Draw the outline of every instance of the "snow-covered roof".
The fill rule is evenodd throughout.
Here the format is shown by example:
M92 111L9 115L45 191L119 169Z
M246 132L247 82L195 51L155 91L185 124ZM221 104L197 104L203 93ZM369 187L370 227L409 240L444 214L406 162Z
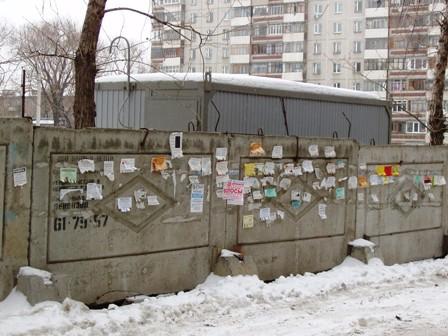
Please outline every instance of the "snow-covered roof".
M226 74L212 73L212 84L220 84L278 91L289 91L303 94L322 95L340 97L375 100L380 103L385 101L372 93L332 87L281 79L264 77L239 74ZM153 82L182 82L186 81L193 82L204 82L204 77L202 73L172 73L168 74L160 73L147 73L143 74L131 74L131 83L140 82L144 83ZM106 76L97 78L95 83L116 83L127 82L127 75L116 75L114 76Z

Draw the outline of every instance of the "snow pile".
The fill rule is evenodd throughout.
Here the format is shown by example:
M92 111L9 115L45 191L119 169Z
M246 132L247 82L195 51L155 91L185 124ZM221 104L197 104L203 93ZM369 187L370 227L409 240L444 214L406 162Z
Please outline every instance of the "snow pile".
M220 256L224 258L236 257L240 257L241 255L240 253L232 251L226 249L222 249L221 252Z
M108 309L92 311L81 303L68 299L62 303L46 302L28 308L19 316L0 317L0 329L7 335L90 335L113 335L144 334L167 335L179 334L192 335L222 335L231 334L230 330L219 332L219 328L213 329L216 333L211 333L210 329L220 324L227 318L227 327L234 331L243 326L249 331L244 335L273 335L272 330L260 326L272 319L272 324L290 313L297 307L317 307L320 301L332 296L339 296L352 290L361 291L368 296L374 288L392 284L400 290L418 282L431 284L433 290L435 281L446 281L448 274L448 258L390 266L384 266L379 259L372 259L368 266L348 256L342 264L329 271L320 273L281 277L270 283L265 283L254 276L219 277L212 274L192 291L169 295L144 298L143 302L121 307L110 305ZM245 320L257 317L259 333L256 333ZM342 299L333 310L345 308L346 299ZM309 326L310 335L322 335ZM297 329L281 335L297 335ZM354 318L349 314L345 314L343 318ZM347 335L339 331L337 335ZM186 331L187 326L191 328L190 332ZM359 302L357 294L353 297ZM272 311L278 311L277 316ZM367 324L362 321L358 324ZM315 322L306 322L310 325Z
M26 297L22 293L18 291L14 288L11 292L6 298L6 299L0 302L0 319L8 316L17 315L23 311L31 308L31 306L28 302Z
M38 277L42 279L44 284L46 285L50 285L54 282L51 281L52 274L48 271L42 270L27 266L22 266L24 267L20 267L17 277L26 276L34 276Z

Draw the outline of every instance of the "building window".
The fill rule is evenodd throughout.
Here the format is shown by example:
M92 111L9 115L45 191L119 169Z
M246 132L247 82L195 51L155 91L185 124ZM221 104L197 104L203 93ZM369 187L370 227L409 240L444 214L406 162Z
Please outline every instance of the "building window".
M190 22L192 23L196 23L197 21L197 14L195 13L191 13L190 18Z
M386 38L369 38L371 39L366 39L366 42L365 49L370 49L368 50L374 49L372 50L379 49L387 49L388 47L388 39Z
M341 71L341 64L339 63L333 63L333 73L340 73Z
M315 4L314 7L314 14L315 18L317 18L321 16L323 12L323 6L320 2L319 4Z
M229 65L223 65L222 68L222 73L229 73Z
M341 14L343 11L343 4L340 2L335 2L334 5L334 13L337 14Z
M204 55L206 59L211 59L212 57L212 49L208 47L207 46L204 50Z
M301 72L303 69L303 63L299 62L297 63L285 63L284 66L284 72L286 73L297 72Z
M336 34L338 34L342 33L342 23L338 22L334 22L333 25L333 32Z
M283 10L284 6L282 5L273 5L269 6L269 15L279 15L283 14Z
M353 44L353 53L357 54L362 52L362 42L360 41L354 41Z
M425 132L425 128L420 122L414 121L410 121L406 122L406 133L423 133Z
M426 112L427 110L427 104L426 100L411 100L410 102L410 106L411 112L417 113Z
M354 13L361 13L362 11L362 0L355 0L354 3Z
M210 23L213 22L213 11L212 13L211 11L207 13L206 22Z
M197 4L197 0L191 0L191 2L190 2L192 6L196 6Z
M315 23L314 26L314 34L319 35L321 34L322 30L322 24L320 23Z
M407 101L405 100L402 100L398 101L393 101L392 108L392 112L400 112L407 111Z
M356 72L361 72L361 62L354 62L353 65L353 71Z
M341 88L341 83L339 82L335 82L334 84L333 82L333 87L337 88Z
M194 49L190 49L190 60L194 60L196 57L196 50Z
M358 33L362 32L362 21L354 21L354 33Z
M214 1L215 0L207 0L207 4L210 5L212 5Z
M281 24L271 24L273 25L269 25L267 31L267 35L282 35L283 31L283 25Z
M313 54L316 55L320 55L321 53L321 43L314 43L313 48Z
M341 54L341 50L342 48L341 42L333 42L333 54Z
M222 32L223 39L224 41L228 41L230 38L230 33L227 29L223 29L223 34Z
M364 69L368 71L384 70L388 70L387 69L388 64L387 59L366 59L364 62Z
M223 58L228 58L229 56L229 49L228 47L224 47L223 46L222 51Z
M406 91L407 87L406 84L406 80L402 79L398 80L391 80L390 83L390 90L393 91Z
M366 29L387 29L388 27L388 19L386 18L368 18L366 21Z
M320 75L321 73L321 63L313 63L313 74L316 75Z
M407 62L407 69L412 70L428 69L427 68L427 60L424 58L409 58Z
M362 90L361 89L361 83L359 82L353 82L352 89L358 91Z

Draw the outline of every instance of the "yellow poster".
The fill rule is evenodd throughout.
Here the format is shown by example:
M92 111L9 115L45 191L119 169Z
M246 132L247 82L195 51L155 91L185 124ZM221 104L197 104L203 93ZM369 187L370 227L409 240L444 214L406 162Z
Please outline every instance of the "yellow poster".
M244 215L243 218L243 229L249 229L254 227L254 216L252 215Z
M256 164L254 163L247 163L245 164L244 165L244 175L247 176L256 176Z
M376 166L375 171L376 171L376 175L381 176L386 176L385 167L384 165L378 165L380 166Z

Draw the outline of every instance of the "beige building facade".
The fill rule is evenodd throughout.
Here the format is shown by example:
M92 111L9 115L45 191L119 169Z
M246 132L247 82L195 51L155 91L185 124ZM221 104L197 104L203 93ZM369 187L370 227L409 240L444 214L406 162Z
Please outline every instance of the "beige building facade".
M309 0L305 1L291 0L159 0L154 4L153 13L161 19L184 28L169 27L157 23L153 25L152 63L154 71L173 72L206 72L246 74L300 81L342 88L372 92L383 98L392 100L392 143L421 144L428 142L428 135L425 127L428 117L428 101L432 84L437 43L440 30L437 21L444 6L441 0ZM202 35L195 34L187 27L192 27Z

